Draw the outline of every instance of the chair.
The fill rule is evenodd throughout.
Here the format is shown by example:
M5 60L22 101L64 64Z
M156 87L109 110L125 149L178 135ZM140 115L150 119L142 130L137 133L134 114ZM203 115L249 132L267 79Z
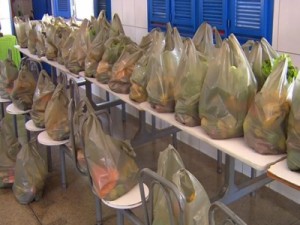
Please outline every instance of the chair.
M151 225L154 217L153 213L154 205L154 201L153 196L154 188L159 188L163 194L167 207L165 212L168 216L170 222L171 223L167 225L185 225L185 207L187 202L185 197L179 190L176 185L159 175L155 172L147 168L145 168L140 171L139 178L139 184L140 190L144 211L144 217L145 225ZM247 224L243 221L225 205L223 203L216 201L210 205L208 215L209 225L215 225L217 220L219 222L216 224L239 225L245 225ZM143 183L148 182L149 192L149 201L147 204L147 194L146 196ZM219 213L216 220L215 214L216 210L221 210L225 216L221 217L222 221L221 223ZM177 221L173 220L178 217ZM178 209L175 211L174 208ZM175 212L177 214L175 217Z

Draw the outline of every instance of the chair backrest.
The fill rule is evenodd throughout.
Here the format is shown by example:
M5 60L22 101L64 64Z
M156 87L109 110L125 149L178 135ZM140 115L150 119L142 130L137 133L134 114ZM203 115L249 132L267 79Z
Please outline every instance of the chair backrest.
M186 203L185 197L173 183L164 178L160 176L155 172L147 168L145 168L140 171L139 184L144 211L145 219L145 225L152 225L154 217L153 213L154 209L155 199L154 193L154 189L158 188L161 193L163 193L163 197L165 200L167 208L163 212L170 222L171 223L167 225L184 225L185 218L184 211ZM143 183L146 183L149 189L149 204L147 204L147 200L145 196L144 186ZM174 218L178 218L178 221L175 221ZM174 210L175 207L178 210Z
M12 35L5 35L2 37L0 37L0 50L1 48L0 55L0 60L4 60L8 57L7 56L8 49L11 49L12 53L12 58L18 68L19 68L21 60L21 56L19 50L18 51L15 47L16 44L17 46L17 40L16 36Z
M248 225L230 209L224 204L221 202L217 201L213 203L212 203L209 210L209 224L212 225L220 224L225 225ZM216 211L222 212L217 214L219 215L217 217L216 215Z

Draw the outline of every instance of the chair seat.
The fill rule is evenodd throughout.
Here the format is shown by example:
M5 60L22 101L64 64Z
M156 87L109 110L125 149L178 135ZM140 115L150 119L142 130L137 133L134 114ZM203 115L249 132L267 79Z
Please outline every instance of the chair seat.
M139 184L138 184L135 186L128 192L119 198L115 200L111 201L106 201L108 200L101 199L103 203L112 208L119 209L131 209L139 206L142 205L142 201L140 191ZM144 186L145 194L146 198L147 198L149 194L149 190L147 186L148 185L143 184Z
M9 99L2 98L0 95L0 103L8 103L12 101Z
M18 108L12 103L6 107L7 114L8 113L14 115L20 115L25 114L30 112L32 110L25 110L25 111Z
M41 132L38 136L38 142L44 145L49 146L56 146L63 145L69 142L68 138L67 140L57 141L53 140L48 134L47 131L45 131Z
M45 128L40 128L35 125L33 121L34 120L30 120L25 123L25 127L28 131L37 132L45 130Z

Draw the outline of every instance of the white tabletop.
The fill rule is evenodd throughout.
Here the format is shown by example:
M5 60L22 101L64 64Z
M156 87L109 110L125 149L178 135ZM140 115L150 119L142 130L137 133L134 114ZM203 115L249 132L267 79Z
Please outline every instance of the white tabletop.
M25 111L18 108L12 103L6 107L7 114L8 113L14 115L20 115L25 114L30 112L32 110L25 110Z
M45 131L41 132L38 136L38 142L44 145L49 146L57 146L65 144L69 142L69 140L57 141L53 140L48 134L47 131Z
M9 99L5 99L0 96L0 103L8 103L12 101Z
M113 94L115 96L123 101L128 104L132 106L138 110L143 110L140 107L140 103L135 102L130 99L128 94L123 94L117 93L111 90L107 84L103 84L97 81L96 78L86 78L86 80L90 81L92 83L101 88L101 89Z
M37 132L45 130L45 128L40 128L35 125L33 121L34 120L30 120L25 123L25 127L28 131Z
M246 145L243 138L235 138L220 140L216 140L209 137L200 126L193 127L189 127L182 124L175 120L174 113L158 113L152 108L148 102L140 103L140 107L147 112L164 121L197 138L205 142L227 154L237 159L255 169L262 171L267 169L272 164L283 159L287 155L263 155L256 152L252 149Z
M300 190L300 172L295 172L290 170L287 165L287 159L285 159L281 161L276 163L276 164L270 166L269 170L268 168L268 173L270 173L275 176L282 180L282 181L286 181L288 183L292 184L292 186L296 186L296 188Z

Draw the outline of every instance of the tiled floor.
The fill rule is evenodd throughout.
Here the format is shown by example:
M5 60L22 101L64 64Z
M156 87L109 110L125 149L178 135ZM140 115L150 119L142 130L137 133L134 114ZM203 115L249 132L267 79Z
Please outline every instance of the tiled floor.
M0 189L0 225L91 225L95 224L95 201L90 189L87 178L79 174L76 170L71 160L67 156L67 174L68 186L67 190L63 190L60 184L60 166L58 152L53 148L53 171L48 175L42 199L37 202L33 202L28 205L20 205L16 200L11 189ZM300 225L300 205L296 204L267 188L263 188L256 192L256 196L246 196L235 202L228 206L245 221L248 225ZM207 191L210 197L212 197L217 194L223 179L222 175L216 173L216 161L193 149L184 144L179 143L177 148L181 155L187 168L200 180ZM159 152L165 148L171 142L171 138L166 137L136 148L137 158L140 167L148 167L155 170ZM115 136L128 138L132 138L137 128L137 120L129 116L125 125L121 122L121 116L120 112L113 110L113 132ZM116 219L114 211L104 206L104 225L116 224ZM137 214L141 215L141 211L137 210ZM240 179L245 179L242 175ZM130 224L127 220L125 224ZM41 151L45 150L41 147Z

